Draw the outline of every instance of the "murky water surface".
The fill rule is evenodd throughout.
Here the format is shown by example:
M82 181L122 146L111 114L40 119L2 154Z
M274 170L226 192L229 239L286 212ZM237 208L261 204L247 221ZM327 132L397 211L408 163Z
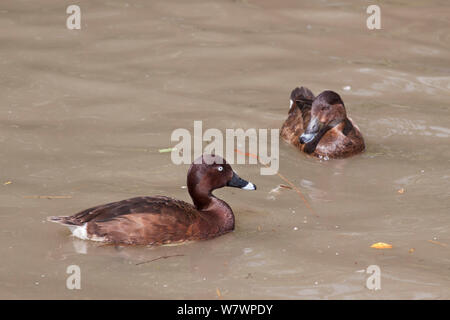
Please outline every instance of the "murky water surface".
M2 1L0 8L0 139L2 154L0 161L0 258L0 298L219 298L233 298L292 299L317 298L335 299L450 298L450 169L450 46L448 1L399 1L381 2L382 30L370 31L366 27L368 1L159 1L78 1L82 11L82 30L66 30L66 8L72 1L13 1ZM279 176L260 176L258 164L234 166L241 176L257 184L258 192L222 189L215 193L231 205L238 219L235 232L210 241L152 248L102 246L73 239L64 228L44 221L49 215L70 215L88 207L133 196L163 194L190 201L185 185L187 165L175 166L168 153L160 154L157 149L171 147L170 135L175 128L192 129L194 120L203 120L204 128L279 128L288 113L290 90L304 84L317 93L327 88L341 93L348 113L363 131L368 151L347 160L323 161L309 158L280 142L280 172L298 186L318 216L313 215L294 190L270 191L283 182ZM66 267L78 264L82 274L82 290L66 290ZM381 270L381 290L373 291L366 289L366 267L377 264ZM393 249L377 250L369 247L376 242L392 243ZM63 199L34 199L39 195L71 196ZM181 255L142 264L160 256Z

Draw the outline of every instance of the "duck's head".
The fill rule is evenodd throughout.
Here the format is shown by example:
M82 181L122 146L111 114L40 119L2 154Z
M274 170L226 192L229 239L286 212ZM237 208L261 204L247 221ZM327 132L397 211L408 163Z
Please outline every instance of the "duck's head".
M311 109L311 118L309 123L303 134L299 138L300 144L312 144L317 143L320 139L327 131L346 119L346 112L344 104L340 96L336 93L332 91L324 91L314 99Z
M216 155L204 154L192 163L189 169L187 179L187 185L192 197L193 190L210 193L213 190L227 186L234 187L246 190L256 190L256 185L241 178L236 174L228 163L221 157Z

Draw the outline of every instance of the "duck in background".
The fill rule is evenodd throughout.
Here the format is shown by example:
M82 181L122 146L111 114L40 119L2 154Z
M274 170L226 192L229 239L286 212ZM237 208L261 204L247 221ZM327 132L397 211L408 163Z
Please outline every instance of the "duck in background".
M357 126L347 116L345 106L341 98L336 92L325 90L316 97L308 88L303 87L297 88L292 91L290 99L290 108L288 117L281 128L280 135L285 141L293 145L303 152L321 158L345 158L363 152L365 148L363 137Z
M175 243L192 240L204 240L219 236L234 230L235 218L232 210L229 205L212 194L213 190L227 186L248 190L257 190L255 185L240 178L226 161L218 156L204 154L190 166L187 176L187 186L194 205L183 201L164 196L144 197L139 197L94 207L71 216L63 216L49 217L48 220L67 226L75 237L86 240L91 240L117 244L123 244L150 245Z

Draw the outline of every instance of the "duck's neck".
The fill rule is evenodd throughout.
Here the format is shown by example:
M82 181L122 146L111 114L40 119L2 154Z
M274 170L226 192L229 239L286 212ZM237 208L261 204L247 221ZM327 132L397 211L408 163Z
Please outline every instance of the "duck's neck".
M222 231L230 231L234 229L235 222L235 218L231 208L226 202L212 195L211 191L202 190L201 186L197 185L189 189L189 193L197 210L207 214L216 221L218 222Z

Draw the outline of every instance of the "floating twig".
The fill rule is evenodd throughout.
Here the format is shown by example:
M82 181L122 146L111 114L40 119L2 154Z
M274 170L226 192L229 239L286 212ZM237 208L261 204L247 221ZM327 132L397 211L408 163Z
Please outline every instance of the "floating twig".
M23 198L30 199L69 199L73 197L69 195L34 195L32 196L23 196Z
M447 245L449 244L438 242L440 241L431 240L427 240L428 242L439 245L445 247L449 246Z
M291 188L295 190L297 194L298 194L305 204L305 205L311 212L311 213L317 217L320 217L310 205L301 191L294 184L281 174L277 171L277 175L288 184ZM241 151L235 148L235 152L238 153L243 154L247 156L259 159L258 155L257 155L250 153L246 153ZM269 166L263 163L262 163L264 166L268 168Z
M145 261L137 263L138 264L134 264L137 265L135 266L140 265L156 261L161 259L165 259L173 257L182 256L186 256L183 254L178 254L174 255L170 255L160 256L160 257Z

